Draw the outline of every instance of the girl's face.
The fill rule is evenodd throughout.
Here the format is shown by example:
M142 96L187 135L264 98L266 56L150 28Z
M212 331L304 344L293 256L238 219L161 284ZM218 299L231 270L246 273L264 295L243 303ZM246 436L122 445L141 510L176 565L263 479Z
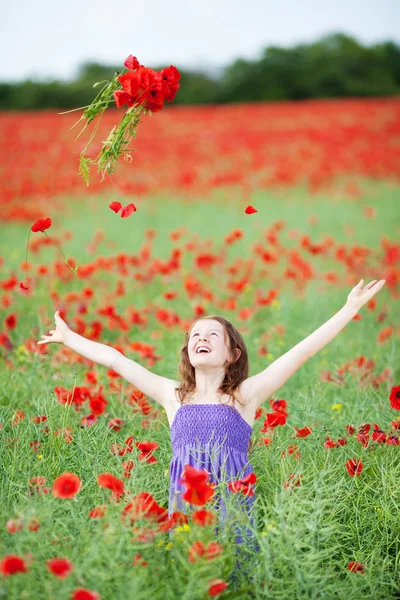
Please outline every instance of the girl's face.
M220 322L213 319L207 319L196 322L193 326L190 333L188 344L188 348L189 360L193 367L202 366L223 366L229 358L229 352L225 342L225 333L223 325ZM202 347L206 348L210 351L198 353L197 350Z

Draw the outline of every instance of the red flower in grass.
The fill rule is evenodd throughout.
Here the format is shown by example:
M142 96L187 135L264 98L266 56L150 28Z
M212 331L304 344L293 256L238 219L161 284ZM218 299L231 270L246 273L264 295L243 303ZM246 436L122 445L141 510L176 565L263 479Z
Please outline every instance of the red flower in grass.
M285 413L279 412L280 413L276 412L277 413L267 413L266 416L264 423L264 428L260 431L262 432L266 432L268 428L274 429L274 428L278 426L282 426L286 424L286 420L287 416Z
M179 525L188 524L189 519L187 515L179 511L174 511L169 517L169 528L172 529Z
M359 460L355 459L351 459L346 462L346 468L350 476L358 476L361 474L363 467L363 463Z
M254 493L250 485L256 483L257 479L255 473L251 473L244 478L231 482L229 482L227 487L231 492L236 493L242 491L245 496L254 496Z
M206 548L201 541L196 541L191 546L188 551L188 556L189 562L194 563L196 562L197 558L201 558L203 557L210 560L218 556L223 551L223 547L215 542L209 542Z
M292 489L301 485L302 474L299 474L295 480L296 475L292 473L284 483L284 489L288 489L289 491L294 490Z
M296 429L297 432L295 436L297 438L304 438L311 434L312 430L312 429L306 426L301 429L299 429L296 427L293 428Z
M113 475L109 473L106 473L98 475L97 482L100 487L103 487L111 490L115 495L119 496L125 494L124 487L124 482L119 479Z
M122 518L128 518L132 525L137 520L144 519L150 522L155 522L159 524L159 531L165 531L170 529L174 519L170 519L168 515L168 511L164 508L158 505L155 499L148 492L142 492L132 498L132 500L129 504L125 506L121 514ZM187 515L182 515L182 519L186 522L188 521Z
M274 413L279 413L285 415L286 417L288 416L287 409L287 401L283 399L278 399L280 400L269 400L271 408Z
M104 505L96 507L89 512L89 517L95 519L103 518L107 509L107 505Z
M209 583L208 594L211 598L212 597L216 596L223 592L228 586L228 584L224 581L220 579L214 579Z
M158 449L159 445L155 442L143 441L141 442L135 442L135 444L140 453L138 456L138 460L147 462L148 463L154 463L159 461L153 456L152 452Z
M197 524L203 527L214 524L217 519L216 515L210 511L203 509L192 512L192 519L193 523Z
M100 600L100 596L97 592L88 590L84 588L79 588L75 590L74 590L71 597L71 600Z
M389 398L391 406L394 410L400 410L400 386L397 386L392 388Z
M75 497L79 491L81 487L81 481L78 475L68 472L67 472L57 477L53 484L53 496L59 498L65 499L69 499Z
M5 556L0 562L0 571L5 577L11 575L18 573L27 573L27 567L23 558L19 557L20 556L10 554Z
M16 326L17 322L17 318L14 312L4 319L4 323L7 329L14 329Z
M324 443L324 447L328 449L331 448L337 447L337 443L328 436L325 442Z
M50 572L62 579L66 578L73 568L72 563L68 559L62 558L53 558L55 559L50 559L45 562Z
M387 434L380 428L378 424L373 424L374 430L372 434L372 440L377 442L378 443L384 443L386 442Z
M108 402L101 395L94 397L90 398L89 402L89 406L91 411L91 415L98 416L102 415L106 410Z
M6 526L8 533L13 534L14 534L19 531L23 530L23 523L22 519L15 519L7 521Z
M209 476L208 472L203 469L197 469L188 464L185 467L182 478L178 481L186 487L186 491L182 495L183 500L198 506L203 506L214 496L215 490L215 484L209 484L208 481Z
M351 572L359 572L363 574L364 574L364 565L358 562L355 562L353 561L348 564L347 569Z

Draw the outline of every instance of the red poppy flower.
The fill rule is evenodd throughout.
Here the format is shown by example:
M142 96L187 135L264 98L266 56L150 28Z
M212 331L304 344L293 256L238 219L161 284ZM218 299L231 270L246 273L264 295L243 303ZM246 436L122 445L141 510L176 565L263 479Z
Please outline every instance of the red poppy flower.
M193 523L197 524L203 527L210 525L216 522L217 518L215 514L210 511L203 509L192 512L192 519Z
M0 562L0 571L5 577L11 575L22 572L25 573L27 572L27 568L23 558L19 557L20 556L10 554L5 556Z
M88 590L84 588L79 588L75 590L74 590L71 597L71 600L100 600L100 596L97 592Z
M257 479L255 473L251 473L240 480L236 480L228 483L228 488L231 492L236 493L242 491L245 496L254 496L254 493L250 485L256 483Z
M50 572L62 579L66 578L71 571L73 567L71 562L67 559L63 558L53 558L55 559L50 559L45 562Z
M373 424L374 430L372 434L372 440L373 440L379 443L385 443L386 441L387 434L381 429L380 428L378 424Z
M209 473L202 469L197 469L188 464L184 468L183 477L178 481L185 486L186 490L182 496L183 499L188 502L195 505L201 506L205 504L214 496L215 490L215 484L208 484Z
M157 522L161 525L166 526L168 529L172 521L168 516L168 511L162 507L160 507L153 497L148 492L143 492L133 497L132 502L125 506L122 512L122 517L128 517L132 524L135 520L144 519L151 522ZM187 522L187 516L183 515L185 522Z
M98 475L97 482L99 486L112 490L113 493L117 495L122 495L125 493L124 488L124 482L120 480L112 474L108 473Z
M205 550L203 543L201 541L197 541L192 544L188 551L188 558L189 562L193 563L195 562L197 558L204 556Z
M359 460L355 459L351 459L346 462L346 468L350 476L358 476L361 474L363 467L363 463Z
M363 574L364 574L364 565L360 563L352 561L348 564L347 569L352 572L359 572Z
M135 70L139 68L141 66L139 62L135 56L129 55L124 62L124 66L128 69L131 70Z
M67 472L57 477L53 484L53 496L59 498L65 499L69 499L75 497L79 491L81 487L81 481L78 475L68 472Z
M137 210L135 205L132 203L124 207L123 206L120 202L114 201L109 206L113 211L117 213L121 210L121 214L119 215L123 218L128 218L131 214Z
M267 413L266 415L264 428L265 427L274 428L278 426L282 426L286 424L286 415L283 413ZM260 431L264 431L266 430L262 430Z
M103 506L96 507L89 512L89 517L94 519L98 519L104 517L107 506L105 505L101 505Z
M164 98L167 102L173 101L179 89L180 85L178 82L180 78L180 74L178 70L175 66L171 65L171 66L161 70L162 84L162 90Z
M117 108L119 108L125 105L126 104L130 107L134 105L135 100L130 94L122 90L116 90L113 94L114 100L116 104Z
M337 443L328 436L325 442L324 443L324 447L328 449L331 448L337 447Z
M216 596L222 593L228 586L228 584L224 581L220 579L215 579L210 582L208 590L208 594L211 598L212 597Z
M312 429L306 426L301 429L299 429L296 427L293 428L296 429L297 432L295 436L297 438L304 438L311 434L312 430Z
M394 410L400 410L400 386L397 386L392 388L389 398L391 406Z
M147 463L151 463L158 462L152 453L159 448L159 445L155 442L141 441L143 442L135 442L137 449L140 450L140 454L138 456L138 460L142 461L146 461Z
M52 222L50 218L45 218L47 219L38 219L31 228L31 231L34 232L42 231L43 232L47 229L51 227Z
M8 533L13 534L14 534L19 531L23 530L23 523L22 519L13 519L15 520L11 520L7 521L6 526Z
M276 413L281 413L287 416L288 416L287 410L287 401L283 399L279 399L281 400L271 400L269 401L271 406L272 411Z

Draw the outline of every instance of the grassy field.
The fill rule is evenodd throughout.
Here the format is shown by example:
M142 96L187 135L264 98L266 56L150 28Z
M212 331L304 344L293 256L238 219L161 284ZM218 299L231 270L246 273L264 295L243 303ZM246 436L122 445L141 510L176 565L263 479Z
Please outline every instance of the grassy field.
M400 188L393 183L359 179L360 195L353 199L338 193L309 195L302 187L277 192L255 191L249 202L259 212L245 215L245 204L233 190L220 189L207 203L158 196L135 201L137 212L122 220L107 207L116 197L109 193L86 199L60 196L47 204L53 225L46 232L79 266L75 277L54 244L32 247L28 256L30 292L23 292L18 283L25 280L25 250L30 224L0 224L0 490L0 559L12 554L25 559L26 572L0 578L0 597L24 599L71 598L80 587L97 593L99 599L166 599L240 598L307 599L386 600L400 597L400 446L387 442L389 436L398 440L400 413L389 406L391 388L400 385L399 350ZM72 330L117 348L130 358L161 375L178 379L179 348L189 324L201 314L221 314L240 330L248 348L251 375L262 370L329 319L345 304L349 292L360 280L387 279L383 290L322 350L311 358L272 398L287 400L288 423L267 433L260 432L271 407L267 400L254 424L250 457L256 474L257 538L261 550L256 556L238 549L252 575L228 583L236 560L232 540L225 540L216 558L201 557L191 563L189 550L195 542L217 542L211 529L191 523L179 527L172 544L167 532L158 532L157 523L135 522L135 527L156 532L141 540L131 523L121 520L122 509L137 494L148 491L162 508L168 507L170 440L166 413L153 400L144 398L127 382L57 343L36 347L36 341L54 327L54 313L58 309ZM108 404L92 425L82 422L91 413L87 400L79 410L58 400L56 385L72 392L74 386L87 386L94 391L101 386ZM112 444L123 444L130 435L136 441L157 442L156 463L138 459L138 449L125 456L113 455ZM72 500L53 497L52 482L65 471L78 475L83 485ZM104 472L123 480L130 495L116 503L96 480ZM57 557L67 558L74 567L64 580L51 573L45 561ZM48 493L30 493L29 480L44 476ZM360 460L364 468L359 476L350 477L344 464L350 459ZM211 255L219 260L207 270L201 268L200 255ZM276 289L276 299L264 306L257 302L257 294L264 296ZM385 444L372 438L374 423L387 434ZM356 435L367 422L372 430L364 445ZM346 436L346 443L330 449L324 446L328 436L335 441ZM301 475L301 485L289 488L284 485L291 475ZM295 428L312 427L309 437L295 438ZM230 245L225 238L238 229L243 237ZM113 417L124 421L119 432L107 425ZM105 515L95 520L89 512L105 505ZM180 258L176 268L166 265L176 249ZM31 233L30 244L45 240L45 233ZM241 291L234 291L229 284L247 278ZM373 362L367 367L355 368L359 356ZM198 283L197 295L189 295L188 281ZM123 461L135 463L124 479ZM220 580L229 585L219 593L213 585ZM111 306L120 319L105 316ZM348 570L351 562L361 565L356 573ZM286 452L295 442L299 454ZM329 382L326 373L343 375ZM177 292L176 298L166 299L165 292ZM228 299L236 301L233 309L224 304ZM35 422L37 416L47 416L47 421ZM9 283L15 273L17 284Z

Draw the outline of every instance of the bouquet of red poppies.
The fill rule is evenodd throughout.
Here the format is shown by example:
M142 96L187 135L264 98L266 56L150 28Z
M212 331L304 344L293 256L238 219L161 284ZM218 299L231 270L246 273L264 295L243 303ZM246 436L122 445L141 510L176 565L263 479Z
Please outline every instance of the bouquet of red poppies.
M126 160L132 160L130 153L133 149L128 147L130 140L135 137L137 127L142 116L147 112L151 113L161 111L165 101L170 102L174 99L180 86L180 74L177 68L172 65L157 72L140 64L135 56L130 55L124 62L127 71L120 74L117 71L111 81L95 83L93 87L105 84L99 93L90 105L86 107L81 117L73 127L85 120L84 128L78 134L77 139L90 123L97 117L99 118L86 146L80 156L79 172L89 186L89 170L91 164L97 164L98 170L102 175L102 182L106 175L114 172L117 161L122 154ZM119 108L124 106L128 107L119 124L113 127L100 152L95 159L90 158L85 155L96 134L101 118L106 110L113 102Z

